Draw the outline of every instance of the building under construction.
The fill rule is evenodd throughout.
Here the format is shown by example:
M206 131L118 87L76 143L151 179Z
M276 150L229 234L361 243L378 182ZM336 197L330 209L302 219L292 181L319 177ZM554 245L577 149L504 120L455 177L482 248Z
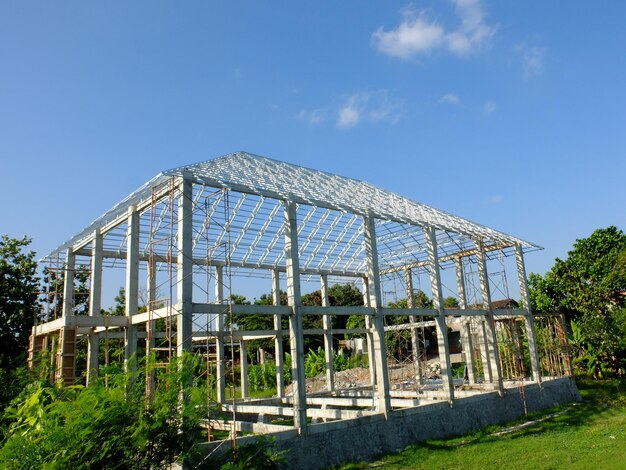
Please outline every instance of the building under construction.
M238 434L273 434L286 447L299 445L295 465L315 468L398 448L422 438L437 437L516 417L524 412L575 398L563 322L560 316L532 316L523 256L539 246L375 187L371 184L238 151L209 161L165 171L142 186L44 258L49 282L42 322L33 328L29 361L33 367L45 351L51 359L55 381L92 383L102 367L102 350L113 338L123 342L125 364L134 368L142 356L158 358L148 367L159 367L185 351L202 353L216 384L210 399L233 413L231 420L207 420L209 428L230 431L230 440ZM369 369L368 384L344 389L335 382L333 345L346 335L363 335ZM274 340L272 355L276 364L276 395L272 398L250 399L248 389L246 344L260 338ZM326 361L325 391L307 392L305 377L305 336L315 336L324 346ZM391 383L390 373L400 359L388 356L386 340L397 332L405 333L411 376L399 383ZM230 295L242 292L251 277L267 279L267 292L272 292L273 305L236 305ZM331 285L350 283L363 291L363 306L330 306L328 292ZM117 281L124 284L124 316L104 315L102 287ZM232 316L267 315L274 320L272 329L250 331L238 328ZM313 284L321 293L321 306L302 306L301 286ZM77 372L76 353L82 341L88 351L84 372ZM234 360L239 362L238 391L227 394ZM336 318L362 315L364 327L348 328ZM321 328L303 329L304 315L321 316ZM324 461L312 448L332 443L334 449ZM495 308L491 298L508 299L519 294L520 301ZM418 290L432 299L432 306L414 305ZM283 360L291 359L291 385L285 383ZM458 332L459 345L449 345L449 329ZM153 371L146 371L146 394L152 389ZM75 279L80 274L87 289L77 290ZM287 292L287 305L280 305L281 289ZM346 452L344 440L360 449ZM219 447L221 443L206 443L207 451ZM456 299L452 308L443 301L450 297ZM428 373L433 363L437 364L436 374Z

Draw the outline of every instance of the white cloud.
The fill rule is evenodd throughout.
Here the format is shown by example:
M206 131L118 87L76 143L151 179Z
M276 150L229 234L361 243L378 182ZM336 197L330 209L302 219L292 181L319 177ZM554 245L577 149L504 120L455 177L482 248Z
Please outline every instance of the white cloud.
M400 119L400 113L401 103L390 99L386 90L376 90L356 93L345 98L338 109L337 116L337 127L344 128L349 128L354 126L363 120L371 122L384 121L395 123Z
M354 104L350 102L344 105L339 111L339 116L337 122L337 126L346 128L351 127L359 123L360 118L360 112Z
M431 20L426 10L417 11L411 6L407 7L402 11L403 20L397 28L387 31L381 27L373 33L371 38L373 46L385 54L403 59L411 59L420 54L428 53L439 48L460 55L466 55L489 43L496 30L495 26L488 25L485 21L485 13L481 0L451 0L457 17L460 21L460 25L456 29L447 30L435 20Z
M372 41L376 48L388 55L404 59L408 59L419 53L426 53L440 45L443 40L444 32L443 28L434 21L428 20L425 10L416 15L412 10L406 9L404 13L404 20L395 30L385 31L381 27L372 34Z
M521 54L522 60L524 78L529 79L533 77L540 76L543 74L544 64L544 58L547 51L545 47L536 46L536 45L534 46L518 46L517 51Z
M485 115L489 115L496 111L497 107L495 103L491 101L488 101L484 103L483 108L483 112Z
M460 101L457 95L453 93L448 93L444 95L439 99L440 104L441 103L450 104L454 105L459 104Z
M312 125L319 124L325 120L325 112L320 109L309 110L303 109L298 112L297 118L304 121L305 121Z

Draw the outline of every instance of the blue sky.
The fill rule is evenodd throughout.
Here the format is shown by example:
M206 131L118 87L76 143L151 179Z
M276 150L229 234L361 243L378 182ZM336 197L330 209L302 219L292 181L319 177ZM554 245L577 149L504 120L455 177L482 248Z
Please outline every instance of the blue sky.
M528 270L543 273L551 267L555 257L564 257L575 239L588 236L594 229L614 224L625 230L626 170L626 35L624 2L573 2L448 0L407 2L320 1L316 2L82 2L26 2L6 0L0 6L0 233L33 237L33 248L43 256L161 170L243 150L359 179L525 239L546 248L527 257Z

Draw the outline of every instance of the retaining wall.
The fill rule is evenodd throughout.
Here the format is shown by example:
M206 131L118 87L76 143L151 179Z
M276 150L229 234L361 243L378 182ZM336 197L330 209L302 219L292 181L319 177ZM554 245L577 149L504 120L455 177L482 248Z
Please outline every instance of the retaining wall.
M455 400L452 406L447 402L436 403L408 409L395 410L386 418L381 414L346 420L308 425L306 435L299 436L292 430L273 434L279 448L286 451L287 467L301 469L323 469L351 461L367 460L382 454L403 450L406 446L430 439L444 438L464 434L494 424L503 424L523 416L524 406L519 388L507 388L502 398L495 392ZM541 384L527 384L523 390L528 413L552 407L564 403L581 400L574 381L566 377L546 381ZM242 444L255 437L238 438L238 443Z

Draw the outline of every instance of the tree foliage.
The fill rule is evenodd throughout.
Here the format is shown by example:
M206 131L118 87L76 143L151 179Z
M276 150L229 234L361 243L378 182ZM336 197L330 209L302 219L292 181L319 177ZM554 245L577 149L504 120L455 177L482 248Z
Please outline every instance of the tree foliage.
M596 230L588 238L576 240L565 261L557 258L551 270L543 276L531 273L529 277L529 291L532 309L536 312L562 312L572 323L572 331L571 342L574 353L574 362L580 372L597 377L608 374L623 374L626 363L626 321L624 321L626 304L626 234L613 226Z
M18 364L23 364L28 346L29 336L36 317L39 313L38 295L39 289L39 279L36 274L37 268L34 251L24 251L32 241L28 238L16 239L3 235L0 241L0 368L4 369L13 367Z
M168 468L171 463L190 452L201 433L201 420L206 414L206 391L198 383L185 389L185 400L180 400L182 384L188 384L193 371L198 367L198 356L186 355L172 363L159 374L152 402L147 405L143 393L143 383L131 381L128 375L111 369L106 371L108 386L102 377L90 387L74 386L54 386L41 380L31 383L16 402L4 415L11 421L8 435L0 452L0 465L5 468Z

